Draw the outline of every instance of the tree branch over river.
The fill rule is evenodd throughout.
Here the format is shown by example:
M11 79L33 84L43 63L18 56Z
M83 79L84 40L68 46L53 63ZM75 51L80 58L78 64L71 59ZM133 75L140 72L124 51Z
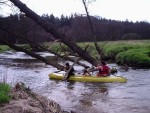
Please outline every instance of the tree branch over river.
M91 56L85 51L83 50L78 46L77 46L75 42L74 42L63 34L59 32L55 29L54 25L45 20L44 20L38 15L30 9L24 4L21 1L17 0L9 0L20 9L20 11L24 12L26 16L30 18L36 22L38 24L44 28L47 32L52 34L55 38L60 39L60 41L64 43L66 45L75 53L76 53L83 59L94 65L96 65L97 64L97 60Z
M62 59L68 60L72 62L74 62L76 61L75 60L71 58L66 55L62 55L58 53L53 51L50 49L45 48L45 47L33 42L34 41L31 41L22 36L19 35L15 33L4 28L1 28L0 26L0 30L1 30L8 33L9 34L16 37L16 38L24 40L30 45L34 45L32 46L36 49L40 49L40 50L49 52L53 54ZM13 45L13 47L11 43L11 46L7 41L7 43L3 40L2 39L3 42L12 48L16 50L18 49L15 48L20 48L19 50L23 50L21 48L17 46ZM77 64L84 67L86 67L88 66L84 64L79 62L76 62ZM39 57L42 57L37 54L33 55L35 56L35 55L38 57L34 57L38 59ZM32 53L33 52L27 52L27 54L33 56ZM41 60L46 63L46 64L50 64L48 63L47 63L47 59L45 60ZM53 66L58 68L59 70L58 66L53 65ZM25 50L23 49L26 54L26 52L28 50ZM54 64L58 63L57 60ZM44 59L44 58L45 57L41 58ZM62 67L61 65L60 67ZM42 59L39 59L40 60Z
M14 45L20 43L28 43L34 50L39 49L55 54L56 58L61 58L68 61L74 62L76 61L68 56L70 55L77 56L93 65L97 64L99 60L96 59L103 59L103 54L105 59L110 59L114 61L118 64L139 67L149 67L150 65L149 49L149 45L143 45L145 46L138 45L138 47L130 43L131 45L126 44L124 45L118 45L113 45L110 41L107 43L110 38L112 40L117 34L115 29L113 31L115 24L111 24L113 27L109 26L110 24L107 24L107 27L104 27L100 21L101 20L95 19L89 15L87 8L84 4L87 15L87 17L84 16L72 18L74 20L68 20L68 24L66 24L68 27L62 25L61 21L58 19L59 22L57 23L48 20L49 16L46 18L41 17L34 12L19 0L9 0L20 9L21 13L17 15L11 16L7 18L1 18L1 22L3 22L0 27L2 35L1 37L1 42L6 44L12 48L22 51L22 49L17 49L22 46ZM88 38L94 42L79 44L74 41L78 41L73 38L81 38L81 32L86 40L82 40L86 42ZM48 49L45 48L46 46L38 44L45 41L53 41ZM98 42L100 38L107 40L106 42ZM75 34L69 35L73 29L77 33ZM116 39L123 39L120 37L124 34L120 34ZM78 24L82 24L80 23L85 23L79 27L81 28L78 30ZM79 65L86 67L86 65L78 62ZM57 42L61 45L55 46L54 42ZM131 34L127 33L131 36L138 37L132 33ZM134 30L129 30L129 32L135 31L138 28L134 28ZM120 29L121 26L116 26L117 29ZM103 36L106 34L110 34L110 36ZM146 31L145 26L142 30ZM86 32L84 32L80 29L84 29ZM26 54L32 54L31 51ZM107 31L102 33L101 30ZM55 67L54 63L50 64ZM46 61L47 64L47 59L41 61ZM54 62L59 65L57 61ZM96 33L102 34L101 36ZM106 28L112 28L109 30ZM98 54L101 54L99 58ZM100 27L95 26L99 25ZM83 0L83 2L85 1L87 0ZM72 21L72 25L70 24ZM89 29L85 29L85 27ZM34 58L38 58L38 56ZM42 58L38 59L41 60ZM15 24L12 23L15 22ZM88 0L91 1L93 0ZM33 56L35 55L30 55Z

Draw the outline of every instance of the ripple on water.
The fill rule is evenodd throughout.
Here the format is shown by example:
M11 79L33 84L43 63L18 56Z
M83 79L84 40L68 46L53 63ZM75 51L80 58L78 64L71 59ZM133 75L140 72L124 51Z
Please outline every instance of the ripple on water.
M122 75L128 79L127 83L95 83L73 82L75 83L70 82L66 82L51 80L49 80L48 75L50 73L56 70L57 69L47 65L43 63L35 62L31 64L30 63L26 63L20 62L21 63L13 62L12 61L11 66L7 61L7 64L4 63L0 65L0 81L3 77L1 76L6 76L8 82L10 83L18 81L22 81L23 82L28 86L29 86L36 92L48 98L57 102L65 109L77 111L77 113L149 113L150 109L150 102L149 104L150 98L150 81L149 83L150 77L150 70L145 70L141 69L139 70L135 70L129 69L129 71L125 72L121 72L118 74ZM20 53L19 52L20 56L18 55L15 57L25 56L24 54ZM82 69L79 67L75 67L75 69ZM13 57L16 54L12 53L11 53ZM112 64L112 66L116 66L118 65ZM3 60L0 61L1 63Z

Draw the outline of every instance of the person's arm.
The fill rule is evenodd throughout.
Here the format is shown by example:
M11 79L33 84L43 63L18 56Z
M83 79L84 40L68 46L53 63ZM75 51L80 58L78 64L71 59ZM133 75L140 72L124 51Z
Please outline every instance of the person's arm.
M108 66L108 75L112 74L111 73L111 70Z
M98 66L94 68L97 70L101 69L101 66Z
M62 67L61 71L65 71L65 67L63 65L63 69Z

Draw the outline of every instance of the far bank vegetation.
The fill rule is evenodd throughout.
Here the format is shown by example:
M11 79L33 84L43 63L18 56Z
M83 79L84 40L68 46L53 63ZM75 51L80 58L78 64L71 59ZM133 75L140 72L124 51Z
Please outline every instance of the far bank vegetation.
M63 66L58 61L54 60L50 61L35 53L35 51L41 51L41 48L44 52L45 50L49 52L54 54L58 57L74 62L76 61L68 57L70 55L77 56L95 66L102 60L116 60L118 63L131 65L133 64L137 65L137 60L133 62L132 57L126 58L126 54L133 53L129 56L136 56L133 50L123 54L122 52L127 51L135 47L122 47L122 45L116 45L117 47L114 46L113 51L110 47L110 51L108 48L111 46L106 47L109 41L124 40L129 40L133 39L135 40L139 39L141 40L145 39L149 39L150 35L149 28L150 24L147 22L129 22L128 20L124 21L107 20L107 19L97 16L90 16L89 14L87 5L85 0L82 1L84 5L86 11L86 15L74 14L68 17L62 15L61 18L54 17L53 15L44 15L40 16L30 9L23 2L16 0L10 0L15 6L19 8L21 12L15 15L11 15L7 17L1 17L0 20L1 24L0 29L1 36L0 43L7 45L15 50L24 52L27 54L55 67L60 70ZM138 65L146 64L149 68L149 55L147 49L146 52L139 56L142 56L142 63L138 63ZM59 42L61 49L59 53L57 52L60 50L53 50L52 47L55 42ZM47 50L40 44L44 42L49 42L53 42L48 48ZM15 44L23 44L28 42L30 50L28 50ZM80 45L79 42L91 42L85 46ZM62 55L61 52L65 51L66 48L69 54ZM80 66L87 67L83 64L77 62ZM136 51L139 51L137 46ZM91 46L92 44L93 41L94 46ZM98 43L102 41L104 43ZM92 50L92 53L88 52ZM148 53L148 58L146 57ZM54 48L56 49L60 47ZM143 63L144 60L144 64Z
M126 40L123 40L119 41L108 41L110 42L105 44L104 49L105 58L107 58L107 61L114 62L115 62L118 64L123 65L125 64L133 67L144 68L149 68L150 66L150 40L130 40L124 41ZM98 54L93 43L91 42L78 43L78 44L83 50L87 45L88 47L87 51L91 54L90 55L96 58ZM64 53L65 51L66 55L68 52L72 52L67 46L63 45L63 50L59 43L56 43L51 46L51 48L52 50L59 53ZM11 49L7 46L2 46L2 45L0 46L1 52L4 51L10 50ZM28 44L22 44L19 46L21 46L27 49L32 50ZM43 45L47 48L49 48L50 42L49 43L43 43ZM98 43L102 43L104 42L100 42Z

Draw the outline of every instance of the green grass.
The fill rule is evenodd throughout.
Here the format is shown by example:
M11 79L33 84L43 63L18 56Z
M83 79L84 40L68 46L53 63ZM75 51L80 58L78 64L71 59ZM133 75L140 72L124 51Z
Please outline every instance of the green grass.
M138 49L143 48L141 49L146 48L150 48L150 41L144 41L146 40L137 41L139 40L134 41L130 40L132 41L118 41L110 42L104 47L105 51L105 54L109 56L109 55L114 57L115 56L119 53L125 51L129 50L130 49Z
M129 49L132 49L133 47L129 45L130 46L126 45L115 45L111 46L107 46L103 49L106 49L104 51L106 56L108 56L112 58L116 58L114 57L121 52L126 51Z
M150 40L131 40L127 41L111 41L107 43L104 47L104 52L105 56L110 58L115 61L119 64L127 64L131 66L140 67L150 67ZM94 44L89 42L90 43L85 43L85 45L89 45L90 47L88 49L88 53L92 54L92 56L96 56L97 54L97 53L94 47ZM85 48L84 43L80 43L79 46L83 48ZM100 42L99 45L102 45L103 42Z
M145 66L145 65L149 67L150 57L150 40L123 40L119 41L111 41L107 42L105 46L104 47L104 53L106 57L111 59L112 60L117 62L118 63L123 64L125 63L131 65L138 65ZM50 44L52 43L44 43L44 45L45 47L50 49L54 51L59 53L63 51L68 52L72 51L66 46L67 45L61 44L61 47L59 43ZM87 51L91 56L95 57L99 57L99 56L96 50L93 42L84 42L80 43L77 43L77 45L78 45L84 50L86 46L88 46ZM0 49L1 51L6 50L8 46L0 46ZM106 42L98 42L99 47L100 46L104 46L102 45ZM22 46L25 48L29 48L29 46L25 45ZM63 47L63 50L60 48Z
M0 83L0 104L7 103L10 101L10 98L8 94L9 94L10 90L10 86L8 84L4 83Z
M60 45L60 43L52 43L54 44L49 43L45 43L44 46L49 49L54 50L52 51L57 52L65 51L66 52L71 50L65 45L63 44ZM63 47L63 51L62 49Z
M150 67L150 57L146 54L145 54L142 52L137 52L133 50L127 50L129 51L119 53L116 57L116 62L119 64L125 64L136 67L140 67L143 68L141 67L145 68L146 66L146 68Z
M86 51L92 56L94 57L98 57L98 52L96 51L96 48L95 48L94 43L91 42L78 43L78 46L80 46L83 50L85 50L85 48L87 47ZM87 46L88 46L88 47Z
M0 45L0 53L6 51L11 50L11 48L10 48L6 45Z

